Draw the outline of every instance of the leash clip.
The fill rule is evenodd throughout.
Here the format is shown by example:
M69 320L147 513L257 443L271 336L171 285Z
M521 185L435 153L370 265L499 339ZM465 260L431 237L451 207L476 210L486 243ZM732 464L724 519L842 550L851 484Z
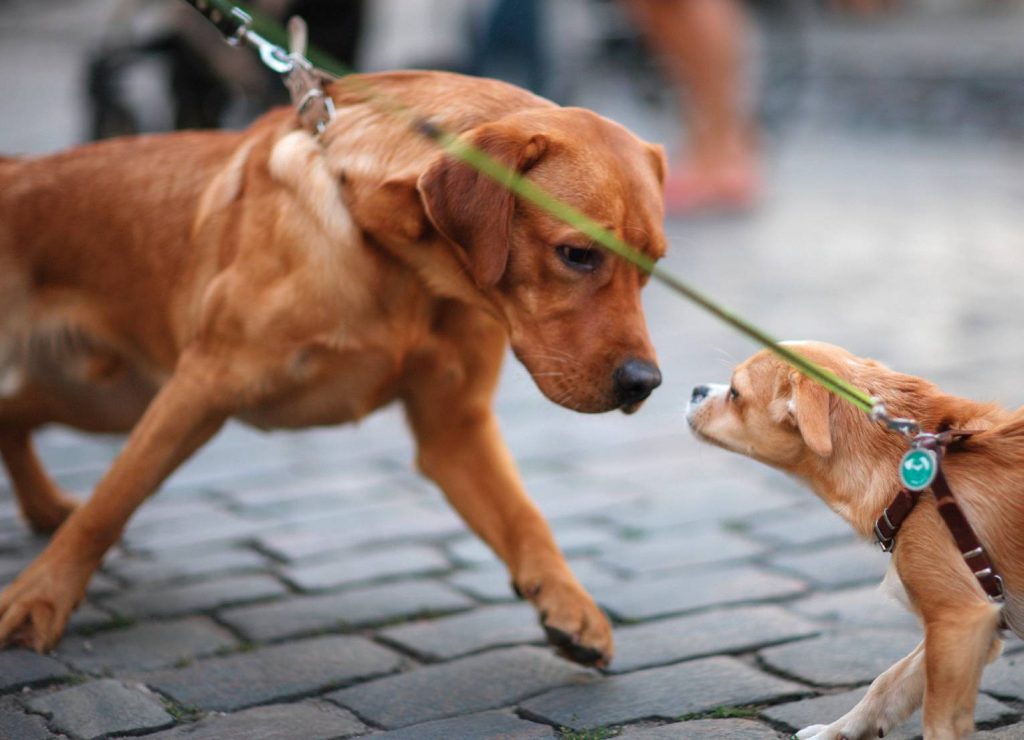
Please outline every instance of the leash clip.
M890 430L895 431L912 440L916 439L921 433L919 423L911 419L906 418L894 417L889 414L884 403L881 400L873 399L873 405L869 414L870 418L874 421L883 423Z

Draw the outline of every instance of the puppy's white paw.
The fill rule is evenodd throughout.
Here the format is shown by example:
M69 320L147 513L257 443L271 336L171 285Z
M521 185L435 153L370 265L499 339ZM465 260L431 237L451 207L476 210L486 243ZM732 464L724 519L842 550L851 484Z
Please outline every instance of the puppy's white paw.
M813 725L800 730L794 737L798 740L861 740L867 738L877 737L878 735L868 733L864 728L863 723L852 723L841 719L829 725Z
M822 735L823 732L828 730L829 726L820 724L807 727L799 731L794 737L798 740L822 740L828 735Z

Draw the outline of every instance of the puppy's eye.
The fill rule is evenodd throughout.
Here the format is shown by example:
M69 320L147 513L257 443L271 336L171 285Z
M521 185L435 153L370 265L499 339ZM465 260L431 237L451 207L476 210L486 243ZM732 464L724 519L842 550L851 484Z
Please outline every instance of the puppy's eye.
M583 272L590 272L594 270L601 264L602 254L598 249L590 247L579 247L571 245L560 245L556 247L557 254L564 264L575 270Z
M735 386L730 386L728 393L729 400L733 401L739 398L740 395Z

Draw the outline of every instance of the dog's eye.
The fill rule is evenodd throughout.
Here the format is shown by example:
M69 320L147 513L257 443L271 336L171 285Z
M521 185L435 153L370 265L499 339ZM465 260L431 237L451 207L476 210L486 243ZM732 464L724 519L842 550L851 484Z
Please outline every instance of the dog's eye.
M738 399L740 395L735 386L730 386L728 393L729 400L734 400Z
M571 268L578 271L589 272L594 270L599 266L602 256L598 249L589 247L579 247L571 245L559 245L556 250L562 262Z

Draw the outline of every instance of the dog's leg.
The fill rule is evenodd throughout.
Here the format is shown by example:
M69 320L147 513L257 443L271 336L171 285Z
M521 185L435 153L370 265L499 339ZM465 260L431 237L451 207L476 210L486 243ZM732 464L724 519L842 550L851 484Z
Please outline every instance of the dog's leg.
M77 502L60 491L46 473L37 457L28 430L0 431L0 454L7 468L22 514L34 531L47 534L57 529L77 506Z
M526 494L511 457L501 437L496 419L487 403L456 394L439 394L435 384L419 383L422 393L407 399L407 410L418 444L418 462L422 471L437 483L464 520L508 566L516 591L534 604L550 640L570 659L585 663L607 664L614 652L610 623L569 569L542 514Z
M857 740L883 737L900 724L920 706L924 694L925 682L925 642L921 642L912 652L892 666L873 681L867 693L856 706L845 715L831 724L810 726L797 733L798 740Z
M130 515L176 467L218 430L229 414L220 380L229 374L188 351L179 360L177 368L134 429L122 451L87 502L80 506L56 532L45 551L0 595L0 645L13 641L41 651L51 649L61 637L69 615L84 595L86 585L108 548L118 540Z
M925 629L927 688L924 699L924 722L925 736L932 740L952 740L967 737L974 731L973 716L981 674L985 664L998 655L1002 642L997 638L998 609L986 602L972 605L959 605L945 613L938 619L927 621Z

